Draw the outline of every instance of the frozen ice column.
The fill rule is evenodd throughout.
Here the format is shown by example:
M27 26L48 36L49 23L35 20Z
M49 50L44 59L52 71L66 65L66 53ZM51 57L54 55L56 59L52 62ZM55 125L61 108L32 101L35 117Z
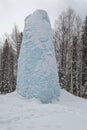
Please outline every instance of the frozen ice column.
M55 99L57 99L59 95L59 85L58 78L56 61L55 56L54 48L53 43L53 39L51 26L48 15L45 10L36 10L33 14L28 16L25 20L25 24L23 34L23 41L20 52L18 63L18 71L17 86L17 90L20 94L29 99L31 98L35 98L39 99L42 103L48 103Z

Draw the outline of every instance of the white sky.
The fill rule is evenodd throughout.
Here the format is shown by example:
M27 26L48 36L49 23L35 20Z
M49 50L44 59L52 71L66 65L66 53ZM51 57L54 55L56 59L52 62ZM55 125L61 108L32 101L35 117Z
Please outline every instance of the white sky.
M85 16L87 12L87 0L0 0L0 38L5 32L10 33L15 23L19 26L19 29L23 30L24 22L24 18L28 15L32 13L33 13L34 10L39 9L45 9L47 11L51 21L52 27L54 24L54 22L55 20L61 12L62 11L69 7L71 7L75 9L77 13L78 13L82 16Z

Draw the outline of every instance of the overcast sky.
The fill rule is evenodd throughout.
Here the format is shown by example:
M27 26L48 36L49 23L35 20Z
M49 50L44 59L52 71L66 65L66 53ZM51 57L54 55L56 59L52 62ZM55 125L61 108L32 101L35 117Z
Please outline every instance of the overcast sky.
M32 13L33 13L34 10L39 9L45 9L47 11L51 21L52 27L53 27L55 19L56 19L61 12L62 11L69 7L71 7L75 9L78 14L79 12L79 15L84 16L86 15L87 11L87 0L0 0L0 37L6 32L10 33L15 23L16 23L22 31L24 24L24 18L28 15Z

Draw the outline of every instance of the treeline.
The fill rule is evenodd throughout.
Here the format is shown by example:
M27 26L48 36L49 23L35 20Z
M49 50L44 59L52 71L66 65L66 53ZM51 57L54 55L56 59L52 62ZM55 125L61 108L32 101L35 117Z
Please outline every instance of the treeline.
M4 40L4 44L2 48L0 50L0 93L5 93L3 94L8 93L14 91L16 88L17 72L17 65L19 54L22 41L22 32L19 31L17 26L15 25L13 30L11 34L10 35L6 35Z
M78 96L87 98L87 15L84 21L83 23L79 15L77 15L73 9L67 9L66 11L62 12L58 19L57 19L55 23L54 36L54 42L56 54L57 64L58 62L58 67L59 79L61 87L65 89L71 93Z

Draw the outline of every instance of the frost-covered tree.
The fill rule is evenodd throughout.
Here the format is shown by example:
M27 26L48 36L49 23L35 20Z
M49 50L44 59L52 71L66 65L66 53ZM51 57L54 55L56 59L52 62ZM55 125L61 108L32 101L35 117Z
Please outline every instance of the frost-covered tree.
M1 59L2 51L2 47L0 47L0 89L1 87Z
M8 70L9 66L9 44L7 40L6 39L3 49L2 57L0 58L2 58L1 61L1 70L2 68L1 77L1 81L2 79L1 84L1 90L2 94L4 92L6 92L4 93L9 92L9 85L10 87L9 80L9 68Z
M71 78L72 76L71 81L71 90L70 90L73 94L77 95L77 87L78 89L77 82L77 43L78 41L76 36L74 36L73 39L72 48L71 53L72 57L71 68Z
M84 26L83 24L82 33L82 86L84 86L84 96L87 97L87 17L86 15Z
M9 48L9 77L10 87L10 91L14 91L16 88L16 80L15 73L14 70L15 72L14 67L14 58L15 56L14 51L12 47L12 45L10 45Z
M16 50L17 55L17 59L18 59L21 45L22 41L22 32L20 32L17 25L15 25L11 34L11 38L13 41L14 46Z
M14 54L14 74L15 80L15 84L16 86L17 75L18 61L20 50L22 42L22 38L23 36L22 32L20 32L17 25L15 25L12 31L11 36L12 43L12 47L15 53Z
M1 93L6 93L14 91L16 87L16 80L14 74L14 49L13 51L12 46L9 39L6 39L5 42L5 44L4 44L2 53L1 58L1 88L0 89Z
M63 12L62 13L59 17L57 21L56 20L55 33L55 39L57 46L58 53L59 57L59 74L61 86L62 88L66 88L67 85L67 90L68 89L71 89L69 88L68 87L70 87L70 82L67 82L71 80L69 79L71 74L69 73L71 73L70 70L70 64L69 62L71 58L70 57L71 49L70 51L72 43L73 40L72 40L74 29L75 13L72 9L68 9L67 11Z
M17 72L18 56L19 58L20 49L22 41L22 32L19 31L17 26L15 25L13 30L11 34L9 36L6 32L3 36L3 40L4 46L1 48L3 48L2 50L2 54L1 51L0 52L1 53L0 56L0 64L1 62L0 67L0 91L6 93L13 91L16 89Z
M79 85L79 81L83 80L81 78L81 60L78 59L81 59L80 55L81 51L80 53L81 42L80 38L81 34L81 21L80 17L76 14L74 10L69 8L69 9L65 10L67 11L62 12L58 19L56 20L55 24L54 37L54 41L56 50L56 54L59 70L59 80L62 88L64 88L68 91L72 92L73 94L73 87L74 81L72 75L73 77L73 66L75 66L72 63L73 52L72 54L73 46L75 41L75 37L77 37L77 43L76 41L77 46L76 48L77 56L76 65L77 63L76 67L77 65L76 74L76 84L77 88L80 88L81 86L81 81L80 83ZM79 95L78 93L77 95Z

